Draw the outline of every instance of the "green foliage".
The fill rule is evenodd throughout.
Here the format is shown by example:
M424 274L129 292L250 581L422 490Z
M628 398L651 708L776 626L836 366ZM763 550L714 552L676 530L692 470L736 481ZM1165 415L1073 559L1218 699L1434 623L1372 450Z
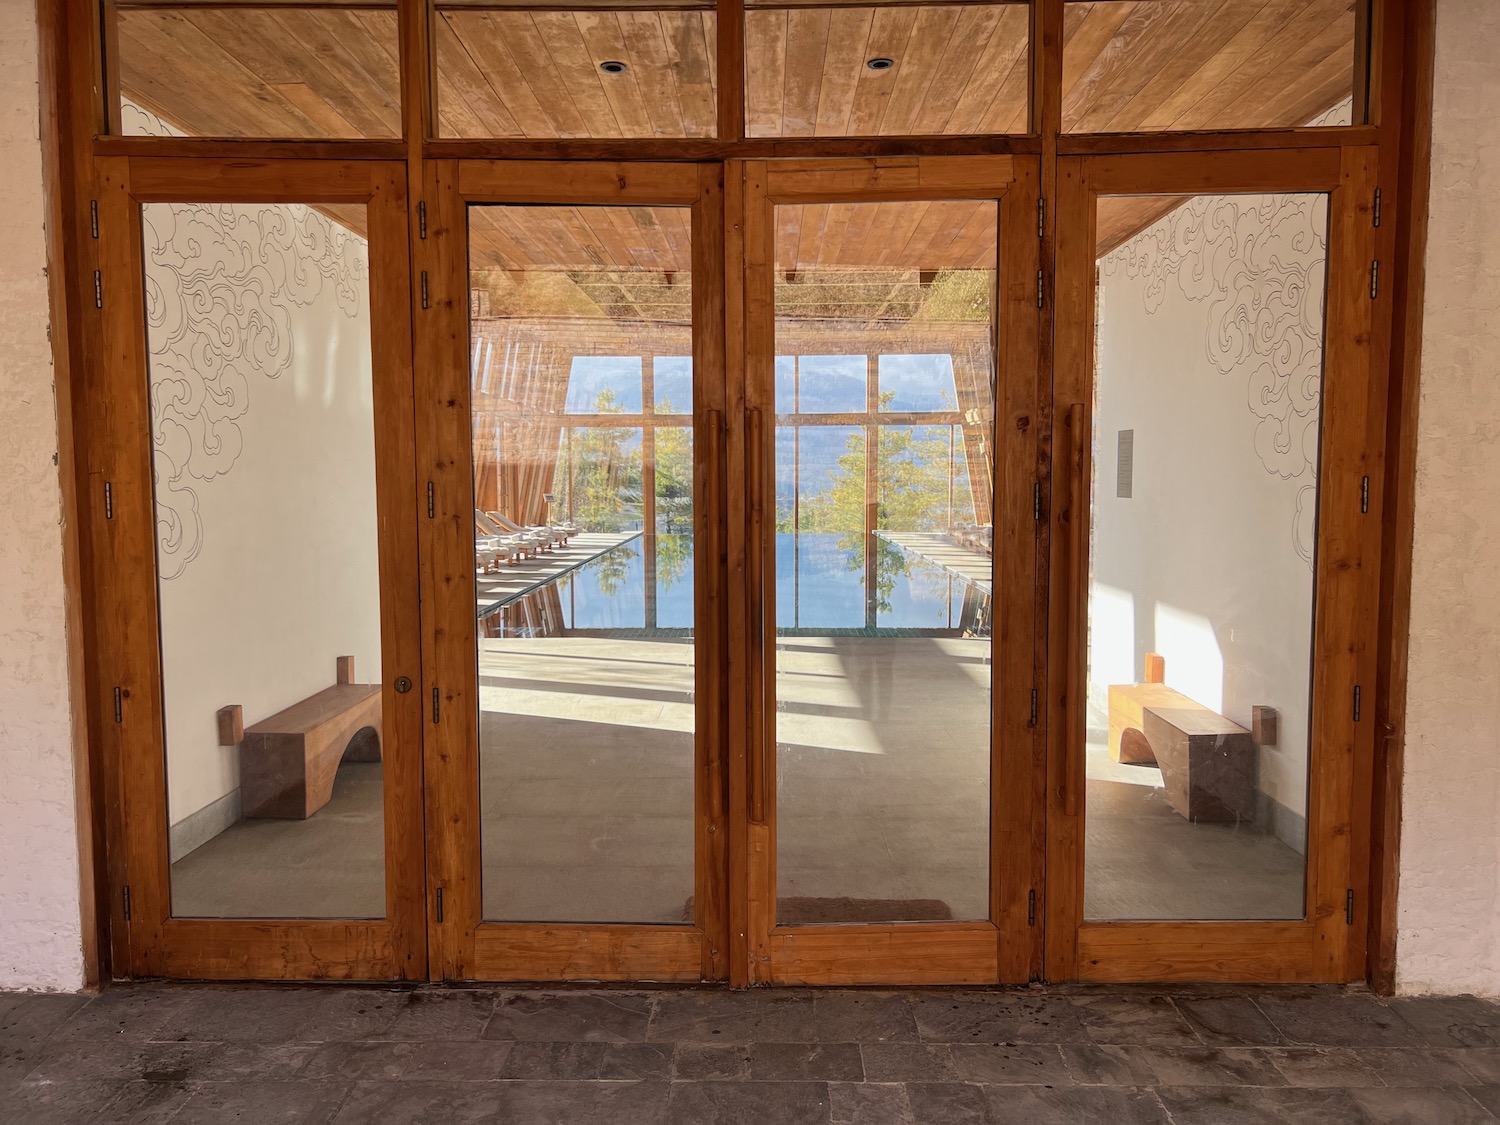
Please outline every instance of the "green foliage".
M639 429L631 427L579 427L571 430L571 496L568 458L570 441L565 437L560 446L556 474L557 512L570 515L582 530L592 532L618 532L640 528L643 493L642 454ZM606 388L598 394L594 413L606 414L624 413L613 391ZM626 448L633 440L635 448Z

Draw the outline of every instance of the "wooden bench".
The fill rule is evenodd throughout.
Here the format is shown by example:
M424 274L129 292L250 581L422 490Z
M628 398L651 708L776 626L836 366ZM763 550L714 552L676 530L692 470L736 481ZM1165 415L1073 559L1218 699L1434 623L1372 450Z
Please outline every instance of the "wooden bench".
M1158 765L1168 801L1177 813L1194 822L1235 822L1254 819L1257 749L1251 732L1160 682L1109 686L1109 751L1115 762Z
M353 683L353 658L339 659L338 683L243 730L239 754L242 809L244 817L306 819L328 803L341 761L380 761L383 732L381 685ZM374 737L358 738L367 728Z

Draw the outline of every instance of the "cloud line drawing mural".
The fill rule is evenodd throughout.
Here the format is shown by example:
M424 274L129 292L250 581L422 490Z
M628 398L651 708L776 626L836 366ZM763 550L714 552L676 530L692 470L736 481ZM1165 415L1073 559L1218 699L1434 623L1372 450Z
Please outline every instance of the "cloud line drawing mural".
M1327 199L1321 194L1263 196L1201 196L1190 199L1155 225L1107 255L1101 267L1106 276L1120 273L1145 282L1144 303L1149 315L1159 310L1171 284L1192 302L1206 305L1204 355L1209 370L1224 377L1247 372L1246 394L1254 449L1265 471L1284 480L1306 480L1297 497L1292 538L1297 553L1311 567L1315 540L1315 517L1327 256Z

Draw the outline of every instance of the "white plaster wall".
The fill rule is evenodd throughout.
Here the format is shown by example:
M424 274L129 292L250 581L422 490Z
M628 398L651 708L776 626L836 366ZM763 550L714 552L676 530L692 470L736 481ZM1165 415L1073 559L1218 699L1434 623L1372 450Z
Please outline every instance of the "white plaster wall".
M247 726L334 684L336 657L353 654L361 682L380 682L381 668L370 313L366 243L301 205L192 207L154 203L143 210L153 406L169 817L174 825L239 788L238 748L218 746L216 712L228 704L241 704Z
M0 0L0 227L0 435L0 988L76 989L83 984L78 867L66 650L56 418L51 351L47 336L48 308L38 104L38 64L35 11L31 0Z
M1224 196L1193 199L1100 262L1089 679L1091 725L1102 742L1109 685L1139 681L1148 651L1164 655L1167 685L1248 728L1255 704L1273 706L1281 717L1278 743L1260 749L1259 788L1298 818L1305 816L1313 579L1313 514L1326 252L1326 196ZM1133 496L1118 497L1116 453L1120 430L1134 430ZM1302 847L1301 824L1296 819L1271 824L1292 845Z
M1500 5L1491 0L1440 0L1438 6L1431 188L1418 444L1397 965L1401 990L1500 994Z

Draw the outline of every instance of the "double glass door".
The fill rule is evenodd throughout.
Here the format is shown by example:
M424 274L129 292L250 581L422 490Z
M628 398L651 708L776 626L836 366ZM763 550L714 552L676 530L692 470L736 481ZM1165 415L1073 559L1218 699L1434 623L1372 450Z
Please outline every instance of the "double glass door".
M400 164L229 166L211 191L164 160L110 161L100 195L106 395L129 440L96 455L107 560L100 667L134 658L130 677L98 700L118 793L116 969L192 977L980 984L1038 979L1343 979L1356 974L1358 850L1350 847L1367 733L1340 703L1367 676L1357 628L1379 542L1350 506L1369 505L1370 310L1361 304L1369 160L1332 150L1292 156L1065 159L1049 220L1036 157L989 156L611 164L429 160L411 181Z

